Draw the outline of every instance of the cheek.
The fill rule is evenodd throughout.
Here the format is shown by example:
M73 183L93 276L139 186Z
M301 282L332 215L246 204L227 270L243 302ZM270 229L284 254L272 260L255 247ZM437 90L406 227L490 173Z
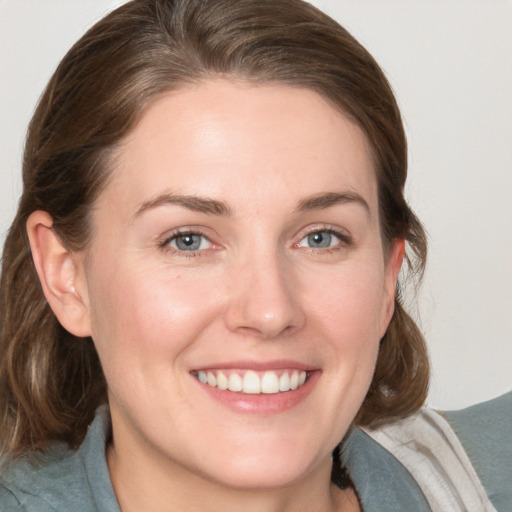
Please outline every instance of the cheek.
M314 286L309 286L308 306L310 327L319 334L318 339L328 341L329 356L328 360L335 370L332 374L335 379L342 379L347 385L355 380L361 384L355 388L362 389L371 381L380 344L382 312L384 307L384 295L382 291L383 274L377 265L371 266L346 267L340 272L332 272L323 276L317 274Z
M334 271L316 274L312 284L303 285L303 289L309 296L309 308L316 312L315 316L333 333L352 333L356 338L358 333L364 337L379 337L381 318L384 305L383 280L383 274L377 265L359 265L355 264L346 266L338 271ZM351 336L339 337L348 343L353 343L355 339Z
M176 355L185 350L211 320L217 309L218 301L214 294L209 293L205 281L198 276L193 278L184 278L179 272L159 269L148 271L132 265L124 268L119 265L115 272L97 272L95 280L90 284L91 296L91 320L94 339L108 379L108 371L123 372L128 365L134 370L156 364L167 365L175 363Z

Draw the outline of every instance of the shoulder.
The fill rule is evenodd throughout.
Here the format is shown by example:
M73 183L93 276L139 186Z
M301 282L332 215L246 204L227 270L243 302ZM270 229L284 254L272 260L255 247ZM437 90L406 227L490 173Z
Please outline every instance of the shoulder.
M437 413L425 407L410 417L373 429L355 429L346 441L347 468L359 492L358 483L376 506L367 510L379 510L386 497L385 488L395 488L399 482L400 494L392 498L397 504L395 510L402 510L398 505L413 500L421 501L421 497L427 500L426 510L454 510L465 509L469 510L508 511L512 510L512 415L512 392L502 397L458 412ZM386 481L379 492L375 485L380 480ZM410 510L420 510L419 506L406 508ZM405 498L404 489L409 489Z
M484 442L494 444L512 440L511 419L512 421L512 391L497 398L457 411L445 411L441 413L449 422L454 430L458 433L462 441L469 441L478 440L477 444Z
M0 500L1 510L4 512L23 512L27 509L24 506L12 491L8 488L3 485L0 480Z
M497 510L509 510L512 505L512 435L512 391L498 398L458 411L451 411L441 413L448 421L458 437L474 467L487 493Z
M43 455L32 459L25 458L6 464L0 474L0 501L2 512L36 512L53 512L61 510L69 510L63 507L74 506L70 499L73 495L83 502L84 488L83 483L86 479L84 468L76 454L62 447L56 447Z
M97 412L94 422L90 426L84 442L75 452L62 445L56 445L43 454L4 464L0 469L0 512L120 512L111 483L105 456L105 448L110 429L109 410L101 406Z
M409 471L400 462L396 457L370 435L367 431L354 427L346 436L341 446L341 463L348 473L350 477L365 511L392 512L399 510L409 510L417 512L432 511L420 487Z

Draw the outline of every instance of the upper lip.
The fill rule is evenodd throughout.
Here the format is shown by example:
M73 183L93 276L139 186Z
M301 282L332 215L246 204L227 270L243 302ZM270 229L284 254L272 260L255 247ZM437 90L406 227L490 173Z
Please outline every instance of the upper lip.
M220 362L212 364L210 363L196 367L194 367L192 371L208 370L237 369L252 370L257 371L295 369L306 371L312 371L318 369L318 367L305 363L294 360L279 359L279 360L260 361L248 360L240 360L224 362Z

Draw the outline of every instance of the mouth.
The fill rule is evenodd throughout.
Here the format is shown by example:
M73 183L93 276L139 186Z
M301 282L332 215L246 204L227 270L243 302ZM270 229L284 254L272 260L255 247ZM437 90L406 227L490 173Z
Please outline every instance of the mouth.
M191 373L203 384L222 391L229 391L241 394L250 395L257 395L261 394L270 395L285 393L299 389L307 382L310 376L310 372L298 369L267 370L261 371L233 369L209 369L195 371Z
M322 373L321 368L307 366L299 362L281 360L270 362L244 362L240 361L195 369L190 372L191 377L197 382L206 395L217 403L222 404L238 414L255 414L261 416L266 416L283 413L292 409L304 402L318 383Z

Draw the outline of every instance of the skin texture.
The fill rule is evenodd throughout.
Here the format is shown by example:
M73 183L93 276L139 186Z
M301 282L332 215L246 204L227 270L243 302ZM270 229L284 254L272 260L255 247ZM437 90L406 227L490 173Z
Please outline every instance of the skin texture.
M331 452L348 429L369 387L380 342L392 315L396 280L403 254L403 241L394 241L385 256L380 233L376 183L368 142L358 127L314 92L283 86L260 86L214 79L195 87L168 93L152 104L117 152L112 178L98 199L92 215L92 239L84 254L68 254L51 230L51 219L43 212L35 212L28 221L28 231L45 294L63 326L77 335L93 337L108 381L114 441L107 454L114 487L123 510L358 510L354 492L342 492L330 485ZM269 397L236 402L219 400L194 376L196 370L212 368L307 368L312 376L299 400ZM198 250L185 251L175 231L200 234ZM326 241L328 231L335 232L327 247L312 246L310 233L320 233Z

